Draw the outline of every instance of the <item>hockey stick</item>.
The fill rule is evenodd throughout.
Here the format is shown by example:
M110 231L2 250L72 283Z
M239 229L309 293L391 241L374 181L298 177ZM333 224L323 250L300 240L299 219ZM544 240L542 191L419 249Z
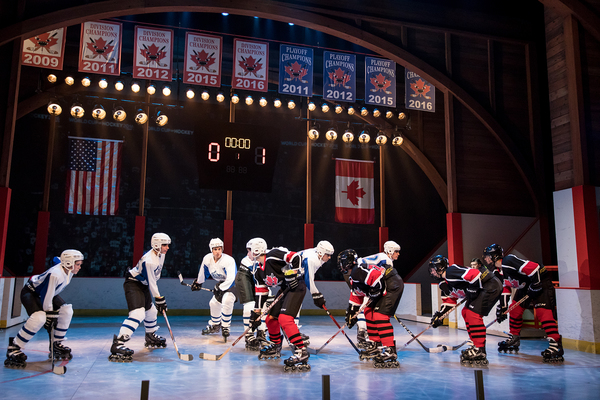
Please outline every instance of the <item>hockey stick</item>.
M415 336L402 346L401 349L405 348L425 332L432 327L432 324L429 324L424 330ZM446 318L449 314L466 301L466 297L458 303L440 317L440 321Z
M214 361L219 361L250 331L251 327L252 326L248 326L245 330L231 345L225 352L219 355L214 355L206 353L200 353L198 358L202 359ZM271 305L262 312L258 318L259 319L268 314L268 313L274 305L280 301L283 296L289 292L290 288L288 287L280 294L277 297L271 304Z
M344 323L334 335L323 345L318 349L314 349L307 347L308 352L315 355L317 354L328 344L341 332L342 332L345 327L347 327L347 323ZM371 304L372 300L370 299L367 303L362 305L358 311L352 318L353 319L357 317L360 313L364 311L365 308ZM359 353L360 355L360 350Z
M55 365L54 354L54 333L55 329L52 325L51 332L51 360L52 372L55 374L60 375L65 374L67 369L66 366L59 366Z
M192 287L192 285L188 284L183 281L183 279L182 275L180 271L177 271L177 272L181 285L185 286ZM211 289L201 287L200 289L203 290L213 292L213 290Z
M360 354L360 351L354 343L349 337L343 329L341 331L348 340L357 353ZM342 328L326 307L327 306L323 305L323 309L326 311L329 316L334 322L338 328Z
M431 353L440 353L446 351L449 347L445 345L438 345L438 347L434 348L429 348L423 345L422 342L417 339L416 340L417 342L426 352ZM415 336L405 324L395 315L394 316L394 317L407 332L413 337L415 337Z
M176 351L180 359L186 361L192 361L194 357L190 354L181 354L178 349L173 333L166 314L166 311L163 310L162 314L163 314L166 323Z

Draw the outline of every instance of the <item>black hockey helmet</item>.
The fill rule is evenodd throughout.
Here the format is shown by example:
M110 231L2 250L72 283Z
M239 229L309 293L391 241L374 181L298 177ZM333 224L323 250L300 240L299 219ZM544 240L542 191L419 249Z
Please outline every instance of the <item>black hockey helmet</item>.
M492 260L493 263L503 258L503 249L500 245L496 244L492 244L484 249L483 254L483 256L484 260L486 256L490 256Z
M433 257L430 261L429 266L429 272L431 276L435 279L441 279L443 274L447 268L449 263L447 258L441 255L438 255Z
M337 264L340 271L344 274L348 273L348 271L352 270L357 263L358 256L355 250L351 249L348 249L343 251L338 254Z

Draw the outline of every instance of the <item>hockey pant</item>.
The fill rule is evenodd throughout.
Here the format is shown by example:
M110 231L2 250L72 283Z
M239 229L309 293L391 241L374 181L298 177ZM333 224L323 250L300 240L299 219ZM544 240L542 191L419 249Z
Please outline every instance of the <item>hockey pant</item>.
M157 331L159 327L157 324L157 310L152 301L152 297L149 290L148 286L134 279L126 279L124 286L126 300L128 305L129 313L128 317L123 323L119 332L119 338L121 336L130 338L141 323L144 322L145 332L149 333Z
M218 302L214 295L209 302L211 317L209 324L211 326L220 324L224 327L230 327L233 309L236 298L233 292L225 292L223 295L222 302Z
M366 327L369 338L370 341L379 342L384 346L390 347L394 345L394 335L393 328L390 322L390 316L376 312L370 306L364 309L364 315L366 319Z

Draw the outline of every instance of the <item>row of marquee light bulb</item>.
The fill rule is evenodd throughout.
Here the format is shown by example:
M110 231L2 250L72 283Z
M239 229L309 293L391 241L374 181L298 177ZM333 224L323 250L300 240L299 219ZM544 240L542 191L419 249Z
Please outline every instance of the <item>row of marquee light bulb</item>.
M375 143L380 146L386 145L388 139L387 135L383 131L379 130L375 138ZM309 139L314 141L318 139L320 135L318 124L313 124L308 132ZM358 141L363 144L369 143L371 139L371 135L367 129L363 129L358 136ZM348 143L354 141L355 137L353 131L348 127L341 136L343 142ZM325 133L325 138L329 141L336 141L338 134L336 127L330 127ZM392 145L397 146L401 146L404 140L402 134L398 132L395 135L392 140Z

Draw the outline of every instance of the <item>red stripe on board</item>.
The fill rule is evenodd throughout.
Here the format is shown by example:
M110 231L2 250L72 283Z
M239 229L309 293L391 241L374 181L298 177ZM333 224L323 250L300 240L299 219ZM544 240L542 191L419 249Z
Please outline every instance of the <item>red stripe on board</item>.
M461 213L447 213L447 226L448 248L448 257L450 264L464 265L463 245L462 224Z
M579 278L579 286L595 290L600 289L600 273L598 273L598 265L600 258L600 239L596 201L595 187L586 185L572 188L574 219L576 247Z

